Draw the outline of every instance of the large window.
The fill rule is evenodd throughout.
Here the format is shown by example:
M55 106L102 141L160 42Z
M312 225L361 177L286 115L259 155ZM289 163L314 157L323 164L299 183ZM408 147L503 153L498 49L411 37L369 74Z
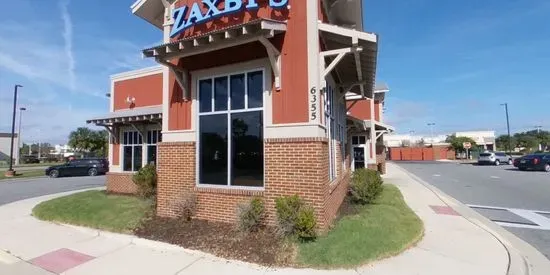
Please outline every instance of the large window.
M325 114L325 123L327 131L327 136L329 140L329 180L332 181L337 177L337 165L342 165L342 169L345 170L345 148L347 136L346 131L346 108L345 103L342 99L338 100L339 96L336 96L336 92L333 87L333 85L328 84L325 90L325 104L324 108ZM336 149L338 145L340 141L340 153L341 163L337 163L337 154Z
M123 171L138 171L142 166L142 153L143 147L142 143L143 143L141 134L137 131L127 131L123 133Z
M199 144L198 148L199 164L199 184L205 184L227 186L256 187L262 187L264 180L263 108L264 73L261 69L253 71L202 79L198 80L199 114Z
M152 130L147 132L147 163L150 164L156 165L157 161L157 143L161 142L162 140L161 130Z

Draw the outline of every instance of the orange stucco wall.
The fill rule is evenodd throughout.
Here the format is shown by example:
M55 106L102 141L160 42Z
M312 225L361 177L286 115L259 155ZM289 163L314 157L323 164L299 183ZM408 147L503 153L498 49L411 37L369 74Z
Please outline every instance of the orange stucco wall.
M364 120L369 120L371 119L370 100L366 99L365 99L357 101L354 105L353 102L354 101L350 101L346 102L348 108L351 106L350 112L351 116ZM380 122L381 103L375 101L374 108L375 120Z
M269 40L281 51L282 65L281 85L282 89L278 91L273 91L272 96L273 124L308 122L308 84L306 22L306 1L293 1L291 10L274 10L268 7L268 1L258 1L260 9L253 11L246 11L228 16L223 16L209 22L189 28L176 39L193 36L260 18L265 18L282 21L287 21L287 31ZM173 63L190 71L203 69L232 64L262 58L267 58L267 53L264 46L258 42L255 42L203 54L184 58ZM181 90L174 78L170 76L170 93L169 130L185 130L191 128L191 102L184 102ZM189 5L199 0L180 0L175 6ZM223 7L223 2L220 2L219 7Z
M163 77L162 72L158 74L150 75L126 80L116 81L114 84L113 98L114 96L114 110L124 109L136 107L153 106L162 104L162 83ZM126 103L126 99L128 96L135 97L135 102L131 107Z
M113 149L113 154L112 165L119 165L120 161L120 145L118 144L111 144L111 145Z
M363 100L358 100L355 104L351 101L346 102L348 109L351 105L352 106L350 110L349 111L351 116L364 120L370 120L371 114L370 105L370 101L366 99L361 99Z

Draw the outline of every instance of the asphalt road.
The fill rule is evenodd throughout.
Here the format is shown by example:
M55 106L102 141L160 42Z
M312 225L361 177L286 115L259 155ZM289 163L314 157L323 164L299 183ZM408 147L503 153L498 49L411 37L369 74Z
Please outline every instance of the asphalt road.
M481 166L466 164L431 162L398 162L399 165L423 180L433 185L449 195L462 202L521 238L535 247L550 259L550 173L530 171L520 171L511 166L506 165L498 166Z
M54 179L45 177L24 179L4 180L0 180L0 205L20 200L44 195L89 188L105 186L105 176L98 176L96 177L74 177L58 178Z

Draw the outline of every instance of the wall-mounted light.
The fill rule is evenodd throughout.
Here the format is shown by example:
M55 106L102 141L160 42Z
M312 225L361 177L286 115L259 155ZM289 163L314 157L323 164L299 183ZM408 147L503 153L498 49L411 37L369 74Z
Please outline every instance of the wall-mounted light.
M128 96L126 99L126 103L130 105L135 103L135 97Z

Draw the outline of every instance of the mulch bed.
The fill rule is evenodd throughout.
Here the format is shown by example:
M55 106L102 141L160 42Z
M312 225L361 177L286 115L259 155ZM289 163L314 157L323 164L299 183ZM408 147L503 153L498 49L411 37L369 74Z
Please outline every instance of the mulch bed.
M267 266L287 266L292 265L295 254L295 246L290 242L278 237L274 232L273 228L263 228L255 232L243 234L237 230L233 224L200 220L195 219L190 221L186 221L179 219L164 218L154 216L144 221L133 233L140 237L169 243L181 246L188 249L199 250L213 254L219 257L256 263Z

